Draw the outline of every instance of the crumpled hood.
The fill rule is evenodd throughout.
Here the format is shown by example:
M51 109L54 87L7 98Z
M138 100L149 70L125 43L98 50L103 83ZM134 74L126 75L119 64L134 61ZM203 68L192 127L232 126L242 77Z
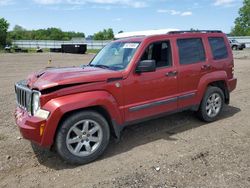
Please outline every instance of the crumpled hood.
M92 83L97 82L105 81L110 78L122 77L122 73L121 72L98 68L94 67L90 67L86 66L86 67L78 67L56 68L52 68L46 69L36 73L31 74L28 78L27 83L29 88L34 89L42 90L58 86L76 84Z

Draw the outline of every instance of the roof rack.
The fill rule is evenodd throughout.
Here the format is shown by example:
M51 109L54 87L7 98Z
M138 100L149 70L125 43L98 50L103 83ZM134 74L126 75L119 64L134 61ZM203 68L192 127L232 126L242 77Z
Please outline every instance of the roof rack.
M222 31L218 30L185 30L181 31L171 31L166 34L174 34L189 33L222 33Z
M153 30L137 31L132 32L128 32L120 33L115 35L115 39L129 38L132 37L140 37L154 35L165 34L171 31L179 31L179 29L175 29L169 28L170 29L165 29Z
M162 29L158 30L150 30L142 31L128 32L120 33L116 35L115 34L115 39L121 39L133 37L142 37L154 35L169 34L173 34L190 33L222 33L222 31L218 30L187 30L169 29Z

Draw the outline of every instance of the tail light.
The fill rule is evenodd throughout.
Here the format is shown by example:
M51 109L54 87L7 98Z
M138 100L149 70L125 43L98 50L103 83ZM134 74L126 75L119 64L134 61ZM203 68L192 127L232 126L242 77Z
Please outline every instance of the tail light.
M229 69L228 76L230 79L234 77L234 60L232 60L229 66Z

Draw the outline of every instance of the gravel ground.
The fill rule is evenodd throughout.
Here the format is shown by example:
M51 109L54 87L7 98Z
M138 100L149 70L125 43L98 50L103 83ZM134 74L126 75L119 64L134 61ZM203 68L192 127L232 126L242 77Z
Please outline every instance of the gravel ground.
M60 160L54 152L35 148L33 149L29 141L22 139L13 118L13 113L15 105L14 84L17 80L25 79L28 74L48 66L69 66L87 63L94 55L47 54L0 54L0 149L0 187L117 187L150 187L154 188L163 187L220 187L231 188L240 187L245 188L250 187L250 102L249 98L250 90L250 50L235 51L235 73L238 78L238 86L231 96L231 104L225 108L219 121L210 124L206 124L197 120L192 112L184 112L129 127L122 132L122 137L119 143L112 141L104 155L98 160L90 164L82 166L71 166ZM51 65L47 65L49 58L53 59Z

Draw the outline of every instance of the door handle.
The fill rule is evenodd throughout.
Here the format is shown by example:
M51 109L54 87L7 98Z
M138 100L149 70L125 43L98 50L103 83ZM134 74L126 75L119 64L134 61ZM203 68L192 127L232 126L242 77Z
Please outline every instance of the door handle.
M167 73L166 74L167 77L172 77L177 76L178 72L176 71L171 71Z
M210 70L211 69L211 65L203 65L201 68L201 70Z

